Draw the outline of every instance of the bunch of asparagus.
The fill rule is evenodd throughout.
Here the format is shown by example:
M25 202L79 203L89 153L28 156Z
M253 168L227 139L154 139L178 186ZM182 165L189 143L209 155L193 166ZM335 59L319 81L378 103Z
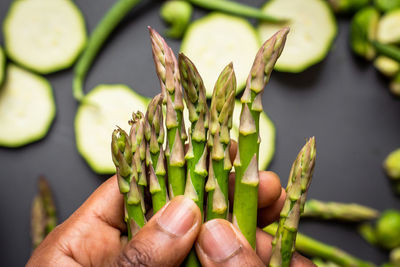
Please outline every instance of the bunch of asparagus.
M233 164L230 159L230 133L236 88L236 80L232 62L221 71L215 85L210 107L208 106L203 81L193 62L181 52L177 61L173 52L162 37L154 30L149 28L154 61L161 88L161 94L155 96L150 103L145 116L139 111L133 114L129 134L119 127L112 133L112 155L116 168L119 188L125 199L125 220L128 226L128 235L130 239L146 222L144 196L147 189L151 192L153 212L157 212L170 198L183 194L195 201L207 221L216 218L227 218L229 209L228 192L228 176L233 165L235 167L236 179L233 209L233 222L240 230L255 249L255 241L259 176L258 171L258 159L260 139L262 135L259 131L259 117L262 110L262 94L275 64L282 51L289 29L283 28L263 44L256 56L248 78L246 88L241 99L242 105L239 130L238 151ZM315 160L315 141L312 137L301 151L293 166L288 188L287 203L281 217L282 229L278 230L275 247L288 250L272 257L276 259L281 258L282 266L287 266L286 262L290 262L296 233L285 226L296 227L305 202L307 189L310 183ZM191 126L186 129L184 124L183 112L186 105ZM281 234L284 229L292 231L291 241ZM166 105L165 126L164 130L163 105ZM194 265L195 256L192 261L187 261L187 265Z

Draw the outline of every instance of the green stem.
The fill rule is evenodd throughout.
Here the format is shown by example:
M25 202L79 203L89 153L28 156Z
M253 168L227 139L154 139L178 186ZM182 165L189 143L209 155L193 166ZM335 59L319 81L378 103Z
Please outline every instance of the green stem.
M136 6L136 4L140 2L140 0L118 0L108 11L101 20L93 31L89 39L86 47L81 56L76 64L74 69L73 92L74 97L77 101L81 101L84 96L83 86L86 75L94 59L106 40L110 34L114 29L132 8Z
M400 48L396 47L397 46L385 44L374 41L373 40L372 44L375 48L378 53L382 55L386 56L398 62L400 62Z
M367 262L361 260L351 255L336 247L328 245L305 235L300 233L297 233L296 243L295 244L296 250L309 256L316 257L323 259L327 261L331 261L341 266L356 267L371 267L375 266L374 264ZM278 227L278 223L274 223L263 229L266 232L272 235L276 234Z
M269 22L276 23L282 23L286 21L269 15L263 12L259 9L232 1L228 1L206 0L186 0L194 5L198 6L202 8L228 13L234 15L253 18L258 19Z

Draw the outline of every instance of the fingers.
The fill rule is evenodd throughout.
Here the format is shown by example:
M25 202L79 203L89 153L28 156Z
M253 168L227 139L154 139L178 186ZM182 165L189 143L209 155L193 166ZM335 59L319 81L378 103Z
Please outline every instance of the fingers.
M178 266L185 258L189 252L200 230L201 222L201 216L200 211L196 204L191 200L182 196L178 196L172 200L158 212L151 219L134 237L125 247L117 259L116 266Z
M263 208L259 209L258 214L257 221L257 225L261 228L265 227L266 226L279 219L280 213L283 207L286 195L285 189L281 188L281 192L279 198L273 202L270 206Z
M260 183L259 181L258 200L258 208L264 208L269 206L273 204L280 197L281 193L281 187L280 180L277 174L273 172L269 171L260 171L259 173ZM235 174L231 173L229 177L229 199L232 204L234 198L235 178Z
M207 222L202 225L196 245L196 249L197 255L202 265L207 267L216 266L265 266L245 238L232 224L225 220L220 219L216 219Z
M260 229L257 229L256 238L256 252L258 256L266 266L269 263L272 251L272 245L271 243L273 239L273 237ZM315 266L310 260L302 256L298 253L294 252L292 257L291 264L292 267L302 267Z

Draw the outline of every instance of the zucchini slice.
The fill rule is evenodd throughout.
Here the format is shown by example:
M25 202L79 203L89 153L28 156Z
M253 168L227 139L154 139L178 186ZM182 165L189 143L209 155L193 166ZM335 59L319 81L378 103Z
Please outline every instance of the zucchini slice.
M11 5L3 25L4 38L6 51L9 57L14 61L23 66L39 73L46 74L70 67L74 62L85 45L87 39L84 19L80 11L74 3L70 0L14 0Z
M8 64L5 82L0 89L0 146L11 147L18 147L38 140L44 137L47 133L55 115L55 105L51 85L46 79L12 64Z
M392 77L396 75L399 71L400 73L400 63L392 59L385 56L378 56L374 61L374 65L377 70L383 74L388 77Z
M193 61L202 77L206 89L207 97L211 97L215 82L221 70L232 61L233 63L237 80L237 93L239 93L244 87L255 56L260 46L260 42L256 32L252 26L247 20L233 16L220 13L213 13L195 21L190 25L184 36L181 47L181 51Z
M84 97L77 111L75 119L75 127L76 143L78 151L96 173L103 174L110 174L115 172L115 165L113 164L110 150L111 138L111 134L117 125L125 130L129 130L128 122L131 118L132 113L139 110L145 113L149 100L146 98L136 93L126 85L118 84L113 85L99 85Z
M276 17L289 20L286 25L263 22L259 24L258 31L262 42L267 39L284 26L289 26L290 29L284 49L274 68L279 71L296 73L301 72L324 59L329 51L337 32L337 24L334 16L326 1L322 0L270 0L262 8L264 12Z
M275 138L276 132L274 124L270 119L265 112L261 112L260 117L259 125L260 129L260 135L261 141L259 151L259 170L266 170L268 167L274 155L275 151ZM242 106L241 101L235 101L235 107L233 115L233 125L231 133L231 138L236 141L238 140L239 132L240 114Z
M388 44L399 43L400 41L400 8L389 12L383 15L380 20L378 24L377 35L377 41L383 43Z
M0 86L1 86L4 80L5 72L5 64L6 60L4 52L2 47L0 45Z

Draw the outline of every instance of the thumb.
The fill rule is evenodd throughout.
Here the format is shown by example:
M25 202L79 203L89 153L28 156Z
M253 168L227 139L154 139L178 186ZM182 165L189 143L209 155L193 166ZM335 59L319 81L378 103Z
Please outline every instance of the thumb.
M116 266L177 266L183 261L191 249L200 229L201 223L201 217L200 210L193 201L182 196L178 196L165 205L162 209L155 214L151 219L133 238L125 247L117 259Z
M228 221L219 219L214 219L202 225L198 239L196 243L196 252L203 266L211 267L230 266L264 266L264 264L242 234Z

